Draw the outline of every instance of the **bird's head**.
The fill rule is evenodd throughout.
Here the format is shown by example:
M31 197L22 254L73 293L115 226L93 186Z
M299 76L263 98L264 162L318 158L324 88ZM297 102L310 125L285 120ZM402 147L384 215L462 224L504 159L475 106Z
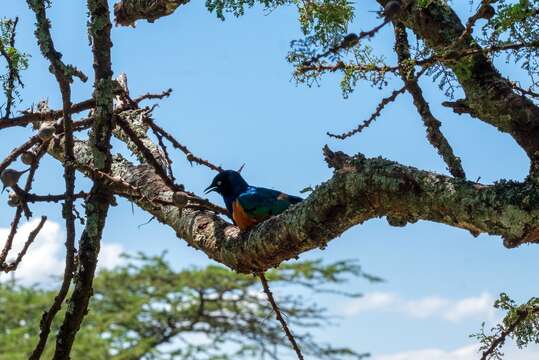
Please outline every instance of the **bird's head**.
M242 177L239 172L232 170L226 170L221 172L215 176L212 182L205 190L206 194L210 192L214 191L220 194L224 197L236 197L247 189L248 185L246 181Z

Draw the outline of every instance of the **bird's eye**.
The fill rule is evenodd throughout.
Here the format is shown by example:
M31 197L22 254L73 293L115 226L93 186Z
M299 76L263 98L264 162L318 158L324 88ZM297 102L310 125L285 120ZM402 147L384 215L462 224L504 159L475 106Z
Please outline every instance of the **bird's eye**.
M222 182L220 181L218 181L217 184L217 186L221 186Z

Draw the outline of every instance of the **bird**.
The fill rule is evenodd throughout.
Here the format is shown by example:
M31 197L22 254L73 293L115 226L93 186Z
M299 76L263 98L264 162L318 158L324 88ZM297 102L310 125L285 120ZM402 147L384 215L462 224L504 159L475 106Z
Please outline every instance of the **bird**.
M242 231L246 231L255 225L275 215L282 213L292 205L302 202L302 198L295 196L286 194L276 190L260 187L250 186L237 171L231 170L224 170L214 177L211 183L205 190L206 194L213 191L217 192L223 197L226 207L234 222Z
M22 175L31 169L32 168L29 168L23 171L19 171L9 168L7 168L0 173L0 180L3 184L3 187L2 192L4 191L6 187L12 187L16 185Z

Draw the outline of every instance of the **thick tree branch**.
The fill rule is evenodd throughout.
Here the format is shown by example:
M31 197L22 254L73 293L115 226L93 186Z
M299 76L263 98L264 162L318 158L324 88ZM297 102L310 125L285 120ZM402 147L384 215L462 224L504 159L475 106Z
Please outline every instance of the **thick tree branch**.
M171 201L173 193L148 164L136 166L121 157L116 157L112 167L112 175L122 179L141 192L143 196L133 197L126 193L118 194L130 199L175 231L177 235L190 245L205 252L209 257L240 272L258 273L311 249L322 247L351 227L371 219L386 216L391 225L400 226L419 220L427 220L442 223L467 230L476 235L483 233L503 236L506 247L514 247L524 243L539 243L539 186L533 183L501 182L494 185L484 185L420 170L380 158L367 159L360 155L352 157L326 149L326 157L330 165L337 169L332 178L318 186L307 199L280 215L270 219L244 234L213 212L174 205ZM78 161L84 164L92 158L88 144L79 140L75 146ZM49 148L53 156L62 159L61 147Z
M404 5L399 14L399 20L415 32L418 37L425 40L427 44L437 55L451 53L458 54L462 51L475 50L468 56L455 56L439 57L443 64L454 72L466 95L467 104L477 117L484 121L513 136L528 155L532 162L532 173L536 173L539 160L539 108L526 98L514 92L510 81L502 77L489 59L469 35L459 41L460 37L466 33L466 29L450 6L443 1L430 1L425 5L413 0ZM390 0L377 0L383 7Z
M72 345L88 308L89 300L92 294L92 285L99 252L102 233L105 223L111 199L111 195L106 183L101 179L95 179L85 205L86 211L86 226L82 233L79 243L78 264L74 289L62 324L58 333L53 360L64 360L69 359ZM87 0L90 19L88 25L88 32L92 42L92 49L94 60L94 83L95 117L90 136L93 167L105 173L109 173L112 165L112 159L110 153L110 141L112 129L113 103L113 87L111 63L110 15L107 0Z
M126 26L134 26L137 20L145 19L149 22L153 22L160 18L171 14L181 5L187 4L190 0L122 0L114 4L114 9L115 21L117 25Z

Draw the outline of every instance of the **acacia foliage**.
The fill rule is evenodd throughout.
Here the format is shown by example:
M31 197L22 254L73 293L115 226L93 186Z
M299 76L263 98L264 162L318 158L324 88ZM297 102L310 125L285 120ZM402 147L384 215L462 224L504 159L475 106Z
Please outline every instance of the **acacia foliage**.
M153 359L249 359L266 357L276 359L290 351L287 341L262 291L257 277L235 273L221 266L194 267L175 271L163 256L148 257L140 254L128 258L128 263L110 270L103 270L96 276L94 293L88 314L83 323L70 356L74 359L100 360ZM268 280L279 292L279 304L289 323L294 326L305 353L319 359L357 359L365 356L346 348L338 348L321 342L312 334L312 330L331 323L330 313L311 299L309 292L335 292L343 296L360 296L338 290L354 275L373 281L381 281L376 277L365 274L355 262L347 261L325 264L320 261L304 261L285 265L278 269L267 273ZM56 291L9 282L0 284L0 350L0 360L26 360L37 340L40 315L52 301ZM43 354L44 358L51 358L55 343L49 342ZM53 325L53 333L58 332L59 320Z

